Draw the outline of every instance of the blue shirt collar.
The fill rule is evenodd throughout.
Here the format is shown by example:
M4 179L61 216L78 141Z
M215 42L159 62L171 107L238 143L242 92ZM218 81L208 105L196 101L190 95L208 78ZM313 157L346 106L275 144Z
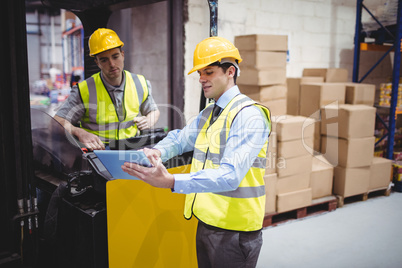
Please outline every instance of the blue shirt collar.
M237 95L240 94L240 91L237 85L234 86L222 94L222 95L218 100L216 103L219 107L224 108L225 108L230 101Z

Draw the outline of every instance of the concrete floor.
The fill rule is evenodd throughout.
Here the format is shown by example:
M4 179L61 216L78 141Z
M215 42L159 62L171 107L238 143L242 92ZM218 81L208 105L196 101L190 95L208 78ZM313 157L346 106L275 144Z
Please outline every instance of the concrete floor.
M257 267L259 268L272 267L276 268L283 267L298 267L319 268L342 267L369 268L373 267L390 268L402 267L402 193L392 192L390 196L383 196L371 197L365 201L359 201L345 204L342 208L338 208L334 211L295 220L273 227L268 227L263 230L263 244Z

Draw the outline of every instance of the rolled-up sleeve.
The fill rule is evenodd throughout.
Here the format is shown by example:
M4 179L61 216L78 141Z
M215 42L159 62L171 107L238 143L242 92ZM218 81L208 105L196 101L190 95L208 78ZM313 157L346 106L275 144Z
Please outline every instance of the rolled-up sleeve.
M80 121L85 112L85 108L83 103L77 86L73 86L70 92L69 96L58 110L56 113L56 115L67 120L68 121L72 124L75 125Z

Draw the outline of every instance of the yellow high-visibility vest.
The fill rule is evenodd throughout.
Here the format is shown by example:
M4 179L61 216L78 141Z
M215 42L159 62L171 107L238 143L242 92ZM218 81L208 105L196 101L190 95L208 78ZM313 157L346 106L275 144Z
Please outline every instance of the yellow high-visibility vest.
M132 74L125 70L125 83L123 104L125 117L123 121L119 121L118 115L112 100L101 79L100 72L93 75L89 78L78 84L79 91L85 108L85 113L81 121L81 128L100 137L103 142L108 143L109 140L118 140L133 137L137 134L138 129L133 120L139 113L140 105L147 99L149 92L146 81L143 75Z
M184 215L186 219L190 219L193 214L200 220L209 225L229 230L244 231L253 231L261 229L265 212L265 186L263 177L265 173L266 157L268 142L268 136L267 140L253 163L237 189L233 191L214 193L198 193L188 194L186 198ZM218 169L224 152L231 125L238 112L245 107L252 105L257 106L262 112L268 122L269 128L271 127L270 113L267 108L256 103L242 93L233 98L230 102L223 110L216 121L211 126L210 123L212 105L205 108L202 114L198 129L199 133L195 143L194 153L191 166L191 172L196 172L205 169Z

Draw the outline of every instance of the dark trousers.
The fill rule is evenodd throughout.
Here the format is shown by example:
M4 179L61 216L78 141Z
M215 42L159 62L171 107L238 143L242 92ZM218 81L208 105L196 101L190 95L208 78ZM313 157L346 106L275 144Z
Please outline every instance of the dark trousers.
M198 265L199 268L222 268L226 267L231 268L255 268L257 263L262 244L262 231L245 232L231 231L222 229L207 225L199 221L196 237L196 245Z

